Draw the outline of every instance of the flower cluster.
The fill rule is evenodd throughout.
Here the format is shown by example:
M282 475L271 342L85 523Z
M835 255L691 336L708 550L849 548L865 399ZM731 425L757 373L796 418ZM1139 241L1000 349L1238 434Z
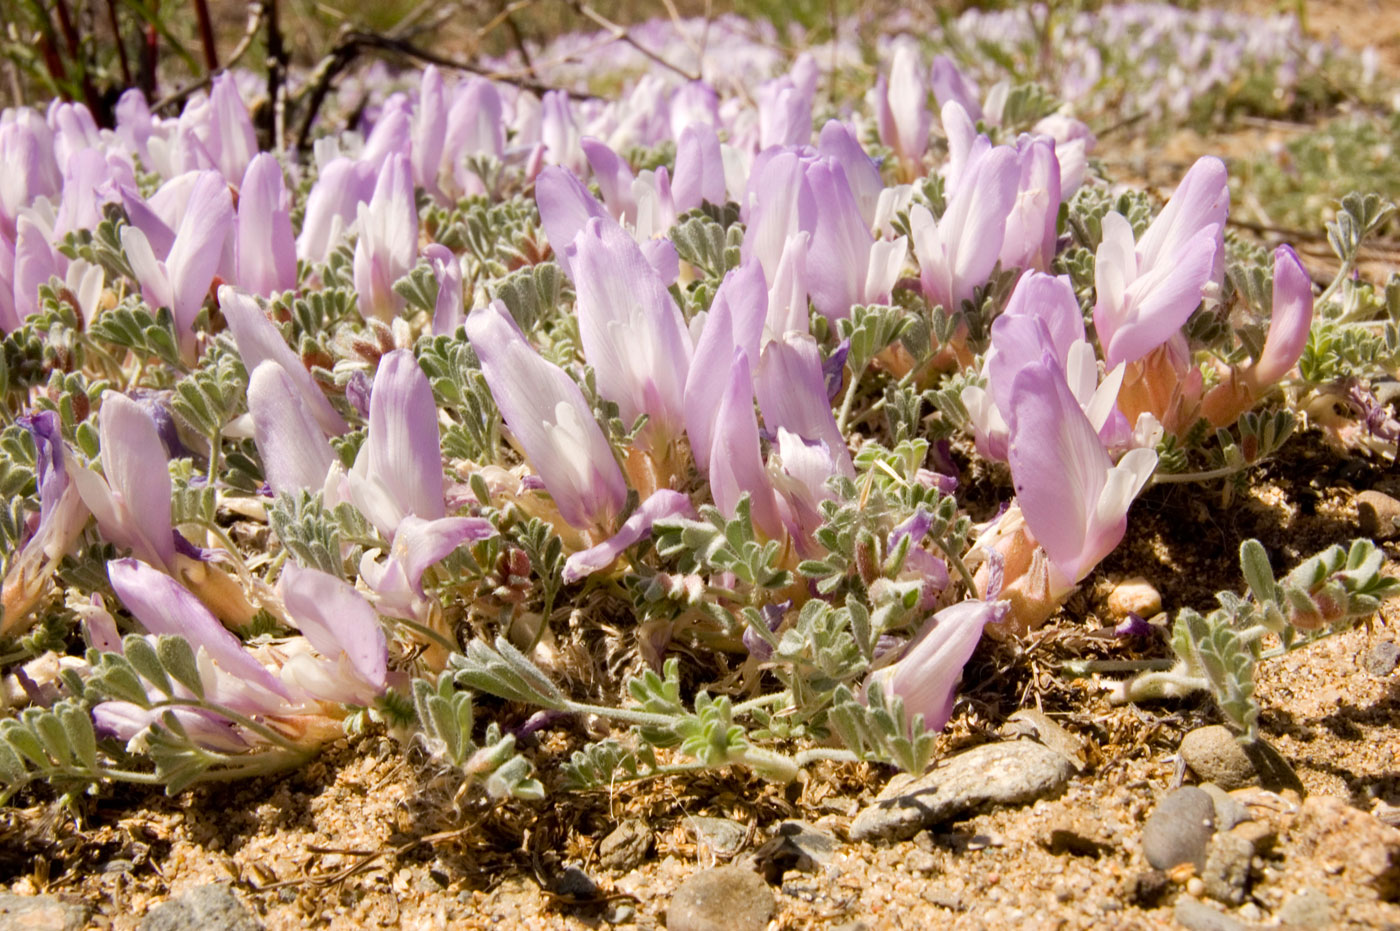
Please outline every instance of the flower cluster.
M498 732L471 758L471 713L455 686L665 730L698 765L745 764L780 779L797 763L758 745L764 737L838 735L851 755L919 767L952 711L960 673L986 631L1008 638L1043 624L1124 538L1131 503L1154 480L1185 480L1217 428L1226 476L1259 461L1287 437L1287 424L1261 433L1255 409L1298 387L1315 307L1311 278L1287 245L1269 259L1224 237L1230 198L1225 164L1203 157L1162 204L1111 187L1091 160L1096 139L1071 107L1006 82L981 95L972 74L907 38L888 44L864 105L831 113L819 90L843 55L706 57L703 67L763 76L742 96L730 82L648 71L611 102L426 69L369 109L362 131L322 134L308 163L260 149L247 105L227 73L170 118L129 90L106 130L78 103L0 116L0 328L5 334L3 478L20 496L4 532L4 636L76 621L90 649L43 682L19 669L30 702L87 711L105 760L150 755L167 781L245 774L254 758L281 765L367 717L421 730L460 764L500 774L495 790L535 791ZM624 615L649 669L628 686L637 705L602 710L569 699L548 675L564 625L596 622ZM959 459L1005 462L1011 484L999 514L976 526L958 503ZM751 696L681 698L672 649L713 649ZM58 749L20 759L0 741L0 778L109 775L96 756L66 766ZM608 764L638 774L668 771L652 751L612 744L573 764L576 781ZM1119 12L1123 39L1155 46L1153 29ZM1269 321L1252 343L1226 324L1232 313ZM679 34L654 24L634 36L663 53ZM966 16L955 28L968 37L993 26ZM1077 19L1065 49L1092 33Z

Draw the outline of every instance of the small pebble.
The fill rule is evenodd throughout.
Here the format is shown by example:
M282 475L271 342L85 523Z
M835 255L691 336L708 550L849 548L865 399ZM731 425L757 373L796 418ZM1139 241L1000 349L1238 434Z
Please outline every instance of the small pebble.
M652 844L652 831L646 823L639 819L625 819L603 839L599 847L599 861L604 868L625 872L640 864L645 858Z
M910 872L927 874L936 872L938 867L937 859L930 853L921 849L915 848L906 857L904 863Z
M1380 640L1368 652L1364 662L1367 670L1372 676L1383 677L1390 675L1400 663L1400 647L1394 640Z
M1383 540L1400 535L1400 501L1384 493L1372 490L1366 490L1357 495L1356 500L1360 528L1363 534L1374 539Z
M743 848L749 833L747 826L728 819L697 816L692 816L688 820L694 834L696 844L707 851L710 856L727 860L738 854Z
M766 883L753 871L737 866L729 865L698 871L683 881L672 897L666 912L667 931L763 931L775 909L775 898Z
M151 910L137 926L138 931L241 931L259 931L263 926L230 888L223 884L211 884L193 888Z
M1212 725L1192 730L1182 740L1178 752L1193 772L1204 781L1211 782L1228 791L1254 784L1258 779L1253 763L1231 730L1223 725Z
M1252 816L1246 806L1220 787L1212 783L1204 783L1199 788L1211 795L1215 807L1216 831L1227 831L1244 822L1252 820Z
M576 866L568 866L555 878L552 891L557 895L564 898L579 901L586 901L595 899L600 896L600 890L596 884L583 869Z
M1244 931L1246 926L1234 918L1188 896L1182 896L1177 901L1174 908L1174 916L1177 922L1190 931Z
M1141 576L1128 579L1118 584L1107 597L1107 608L1116 618L1122 619L1134 614L1144 618L1149 618L1159 613L1162 609L1161 595L1153 585Z
M87 926L88 909L83 906L63 901L52 896L43 895L29 896L0 894L0 929L15 929L19 931L80 931Z
M1331 926L1331 901L1327 895L1314 889L1305 887L1289 898L1278 911L1277 917L1282 924L1304 929L1319 929Z
M1252 844L1244 838L1233 833L1216 833L1210 844L1207 860L1201 875L1205 888L1205 894L1220 902L1233 905L1240 905L1244 900L1249 882L1251 861L1255 852Z
M1198 869L1205 865L1209 841L1214 832L1215 822L1214 802L1208 793L1196 787L1184 787L1169 794L1163 798L1145 824L1142 837L1143 850L1148 862L1156 869L1166 870L1183 863L1194 863Z

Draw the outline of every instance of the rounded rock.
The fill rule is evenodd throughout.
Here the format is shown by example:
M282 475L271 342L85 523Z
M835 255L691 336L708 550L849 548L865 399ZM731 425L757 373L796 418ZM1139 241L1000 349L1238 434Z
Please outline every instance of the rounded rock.
M1183 863L1192 863L1199 869L1205 865L1210 841L1215 829L1215 803L1208 793L1195 787L1185 787L1172 792L1163 798L1145 824L1142 837L1144 855L1151 866L1160 870L1166 870Z
M775 899L767 884L754 871L731 865L702 870L690 876L681 884L672 897L666 912L667 931L763 931L775 909Z
M1228 792L1255 784L1258 778L1254 764L1231 730L1221 724L1194 729L1184 737L1179 748L1179 753L1189 768L1204 781L1212 782Z
M1116 618L1123 619L1134 613L1143 618L1149 618L1159 613L1162 609L1162 598L1157 589L1145 578L1138 576L1126 580L1118 584L1108 595L1107 604L1109 610Z
M1367 670L1372 676L1383 677L1390 675L1400 664L1400 646L1393 640L1380 640L1368 652L1364 662Z
M1379 491L1367 490L1357 495L1356 502L1358 513L1358 521L1362 533L1374 539L1383 540L1400 535L1400 501Z

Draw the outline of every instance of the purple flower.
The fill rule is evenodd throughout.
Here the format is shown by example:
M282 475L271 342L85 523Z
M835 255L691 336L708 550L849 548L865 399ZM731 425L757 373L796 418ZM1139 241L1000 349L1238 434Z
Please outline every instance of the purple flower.
M262 153L252 159L242 180L237 217L236 256L238 284L241 288L264 297L296 287L297 257L290 216L290 195L286 188L280 165L272 154Z
M1125 531L1127 509L1156 467L1156 451L1144 448L1131 450L1115 465L1071 390L1057 361L1047 352L1040 361L1026 366L1014 378L1009 413L1010 435L1008 456L1019 507L1032 534L1069 586L1081 580L1119 543Z
M457 257L444 246L438 243L431 243L423 249L424 257L428 259L438 283L438 290L432 324L433 335L452 335L465 320L465 312L462 288L462 269Z
M321 655L333 661L342 655L347 657L359 677L378 692L385 690L387 677L387 644L384 631L374 610L349 583L319 570L301 567L289 561L283 568L279 580L279 591L285 607L299 629Z
M693 350L691 338L678 307L632 238L614 223L592 218L568 248L576 286L579 332L585 357L596 373L600 395L617 403L624 423L631 423L642 414L648 414L647 443L653 451L662 452L681 431L684 420L683 395Z
M175 564L176 551L171 520L171 483L164 449L152 419L139 403L113 390L103 395L98 419L103 475L75 465L71 476L84 503L93 514L104 538L134 553L138 559L170 570Z
M563 370L542 358L528 343L501 301L467 315L466 331L504 421L534 469L543 480L563 519L577 529L598 528L610 533L625 502L628 488L611 448L578 386Z
M981 120L983 115L980 103L980 93L976 85L963 74L952 59L945 55L934 56L931 72L931 89L940 108L951 102L956 103L974 120Z
M806 166L805 180L818 207L807 259L807 285L813 304L829 321L849 317L853 304L880 302L887 299L903 265L907 252L906 240L902 237L891 242L874 239L861 215L842 168L834 159L820 158Z
M195 596L169 576L139 559L129 558L108 562L108 573L113 589L136 619L149 633L182 636L198 651L203 651L224 673L249 687L263 690L285 699L289 695L276 677L250 654L236 636L226 630ZM211 700L220 701L218 696L210 695Z
M675 208L680 213L699 207L704 201L721 206L727 199L723 159L719 140L713 127L705 123L696 123L688 126L681 134L678 142L672 190Z
M572 583L607 567L626 549L650 534L653 524L659 520L675 517L695 518L695 512L689 498L683 493L667 489L661 489L652 493L622 525L618 532L605 541L588 549L571 554L568 558L563 573L563 582Z
M762 154L756 161L746 191L745 214L748 225L742 246L742 257L744 262L756 259L761 263L766 280L776 280L779 264L790 237L800 232L812 233L816 226L818 206L810 185L806 180L802 163L795 152L781 150L765 158Z
M418 220L409 161L402 155L395 154L389 157L381 170L369 204L359 206L357 215L360 232L355 249L353 274L361 315L366 318L374 317L387 322L397 315L405 302L393 289L393 284L413 267L418 253Z
M302 403L325 434L331 436L343 434L348 426L302 363L297 354L286 343L277 327L264 313L252 297L228 286L221 286L217 294L221 309L233 334L237 349L247 371L252 372L264 361L272 361L278 364L295 387Z
M1056 159L1053 141L1045 137L1022 138L1017 148L1020 165L1020 178L1015 202L1008 217L1000 257L1002 267L1046 270L1054 256L1057 241L1056 224L1061 201L1060 165Z
M347 477L349 498L356 508L389 540L405 517L412 514L427 521L445 517L444 486L436 403L429 383L410 350L397 350L382 356L374 379L367 436Z
M39 519L31 535L14 555L4 579L0 602L4 610L0 617L0 636L13 637L26 629L29 613L62 557L68 553L87 521L88 513L75 483L71 481L65 463L67 452L62 438L58 415L51 410L18 417L16 422L29 433L36 446L36 476L40 505Z
M886 694L901 698L909 719L922 714L925 728L941 731L951 717L962 669L974 652L986 625L1000 622L1008 610L1007 603L970 600L943 609L928 620L895 663L871 674L869 682L878 682Z
M601 141L586 137L581 142L581 146L596 179L603 197L603 201L613 219L635 226L637 219L637 203L633 193L634 177L628 165L614 151Z
M193 362L195 349L194 322L221 262L226 240L232 231L234 218L232 203L224 177L215 171L204 171L194 178L189 197L165 260L158 259L146 235L136 226L122 227L123 250L142 287L143 295L152 307L169 307L173 313L183 356Z
M233 184L242 179L250 163L259 151L251 119L238 91L233 75L225 71L214 79L210 93L208 121L201 137L205 148L216 160L216 165L228 184Z
M694 351L684 389L684 417L693 457L701 472L708 471L710 453L718 410L726 388L725 380L715 377L716 372L725 371L732 362L736 348L742 348L749 358L757 357L768 301L761 268L757 262L746 262L726 274L717 291Z
M876 226L878 205L882 193L885 189L880 174L878 163L869 156L859 142L855 132L849 125L836 120L830 120L823 127L819 136L818 151L822 156L833 159L840 164L867 231Z
M1300 358L1309 336L1314 307L1311 279L1294 250L1289 245L1280 245L1274 252L1271 320L1265 345L1253 371L1253 376L1259 386L1272 384L1284 376Z
M714 503L726 517L734 517L739 499L747 493L750 497L752 519L756 528L771 539L782 539L785 531L771 479L766 470L761 451L757 420L754 408L754 387L747 352L741 347L735 347L714 424L708 471Z
M1220 279L1223 256L1223 229L1229 201L1226 171L1219 159L1203 158L1195 163L1160 214L1137 243L1128 221L1115 212L1104 216L1102 223L1103 238L1096 254L1094 325L1108 365L1137 361L1172 337L1199 305L1209 283Z
M1020 171L1016 153L1007 147L996 147L964 168L964 174L951 194L942 219L936 221L927 208L917 204L910 212L910 222L914 248L918 256L923 290L929 301L951 312L960 311L963 301L971 298L975 288L985 282L995 266L1002 246L1007 218L1015 204Z
M18 218L12 271L14 318L12 328L39 309L38 298L39 288L53 277L63 277L63 266L67 259L51 247L49 232L27 212Z
M802 333L789 333L782 338L771 341L763 349L755 379L756 393L766 426L772 433L784 428L809 443L819 443L825 446L836 474L854 478L855 472L846 443L837 426L826 392L820 350L812 336Z
M468 166L465 155L483 155L498 159L505 157L505 124L503 118L503 102L494 84L485 78L473 77L457 85L447 117L442 150L446 159L439 172L450 172L455 184L455 191L467 195L486 194L483 183Z
M358 205L368 201L376 188L377 173L371 163L336 157L320 168L320 173L307 198L302 229L296 243L298 257L311 264L323 264L338 245L346 230L356 220Z
M253 422L255 444L262 462L265 477L274 494L299 490L317 491L323 487L336 457L323 431L303 402L295 382L278 362L265 359L252 371L247 395L249 412Z
M916 46L912 40L896 41L888 82L882 74L877 80L875 91L880 141L893 150L900 161L906 181L918 175L918 164L927 148L932 115L928 106L928 89L923 76L924 71Z
M409 514L399 523L387 558L382 562L376 561L377 552L372 550L362 557L359 568L362 578L378 597L379 608L384 614L426 621L429 607L422 584L422 576L430 567L450 554L463 543L478 541L495 535L496 530L488 520L481 518L449 517L426 521Z

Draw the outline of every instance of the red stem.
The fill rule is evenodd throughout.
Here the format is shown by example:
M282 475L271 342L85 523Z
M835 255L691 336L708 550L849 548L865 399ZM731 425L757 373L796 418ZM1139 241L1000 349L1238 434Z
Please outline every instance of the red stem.
M219 69L217 51L207 0L194 0L194 3L207 71L211 74Z

